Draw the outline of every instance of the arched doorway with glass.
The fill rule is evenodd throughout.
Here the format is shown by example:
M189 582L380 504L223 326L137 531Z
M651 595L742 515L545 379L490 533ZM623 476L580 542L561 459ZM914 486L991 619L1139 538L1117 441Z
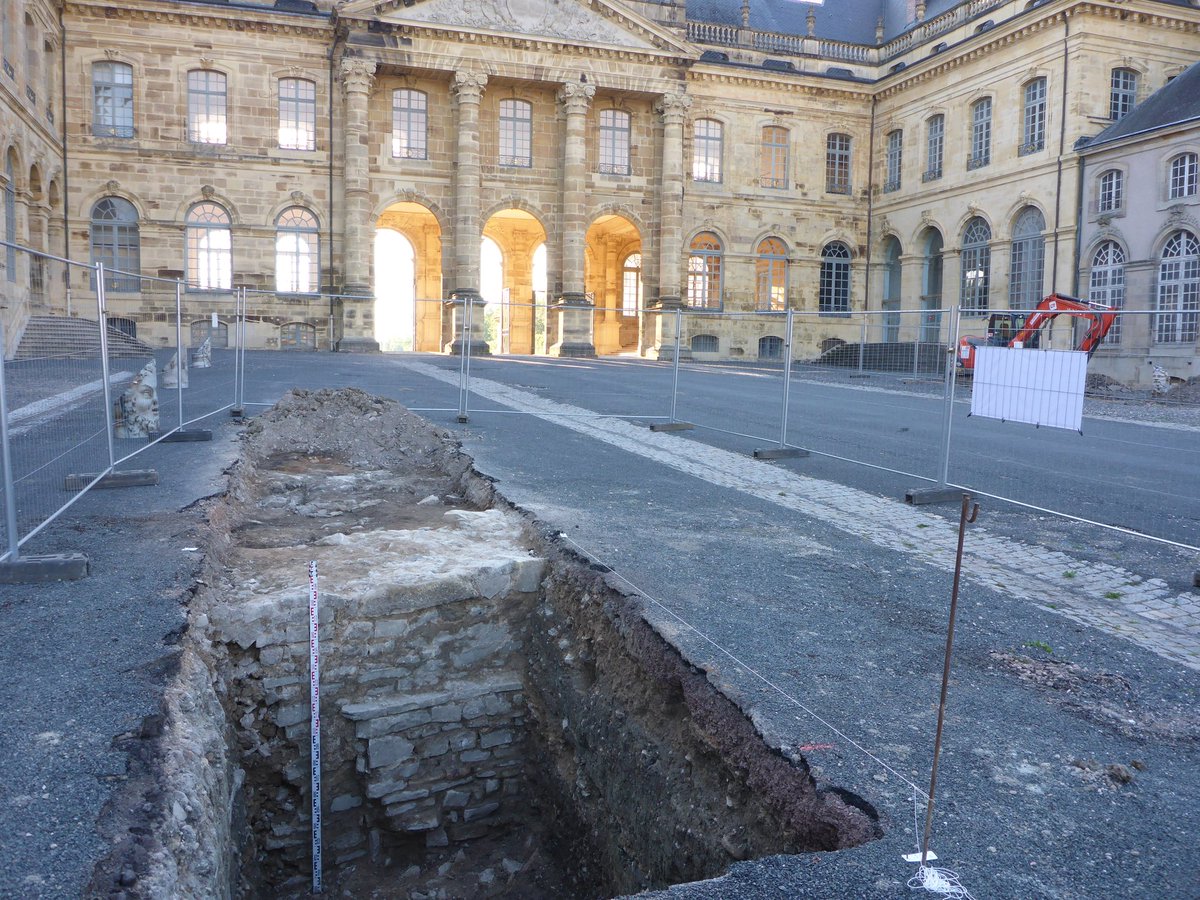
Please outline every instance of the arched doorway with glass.
M510 354L544 353L546 349L545 327L547 295L546 272L546 232L540 221L528 211L517 208L506 208L493 213L484 225L481 246L480 291L484 299L485 339L493 353Z
M599 217L590 225L585 237L585 290L590 301L594 303L593 344L598 355L638 352L639 346L639 319L643 306L641 236L636 224L621 215L607 214Z
M377 219L374 247L375 338L384 351L412 350L438 353L445 344L442 320L442 251L441 228L437 218L429 208L417 202L404 201L390 204Z
M923 250L921 299L921 331L920 340L924 343L938 343L941 338L943 278L943 256L944 242L942 234L937 228L930 227L924 232L921 242Z
M883 318L882 339L885 343L897 343L900 339L901 313L901 244L896 237L889 235L884 240L883 246L884 254L884 271L882 301Z

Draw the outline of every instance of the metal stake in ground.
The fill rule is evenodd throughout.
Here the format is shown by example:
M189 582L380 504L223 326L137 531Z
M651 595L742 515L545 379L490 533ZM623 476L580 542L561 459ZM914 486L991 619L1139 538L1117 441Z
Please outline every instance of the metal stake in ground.
M971 496L963 493L962 497L955 566L953 581L945 655L936 731L935 742L921 856L921 867L925 867L929 851L929 841L931 832L938 763L940 754L953 644L955 620L962 564L965 531L966 525L975 522L979 511L977 503L968 511L971 506Z
M310 656L311 751L312 835L312 888L314 895L323 891L322 878L321 797L320 793L321 779L320 746L318 601L318 585L317 564L315 560L309 563L309 578L310 584L308 616L309 620Z

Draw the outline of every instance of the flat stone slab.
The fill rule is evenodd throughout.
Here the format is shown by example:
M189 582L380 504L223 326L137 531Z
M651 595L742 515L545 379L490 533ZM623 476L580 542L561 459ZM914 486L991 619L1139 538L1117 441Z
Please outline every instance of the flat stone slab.
M103 489L109 489L140 486L153 486L159 484L159 476L156 470L148 469L146 470L131 470L119 472L112 472L102 476L93 487ZM84 489L96 479L99 473L86 473L84 474L69 474L64 477L64 490L73 491L79 491Z
M667 423L655 423L650 425L650 430L656 432L672 432L689 430L693 430L695 426L691 423L679 422L669 422Z
M905 495L905 503L912 505L922 505L960 501L966 492L957 488L921 488L908 490Z
M89 575L89 559L82 554L68 553L51 555L23 556L16 560L0 563L0 584L29 584L79 580Z
M771 448L755 449L752 456L757 459L804 458L810 455L809 451L800 448L786 447L781 447L777 448Z

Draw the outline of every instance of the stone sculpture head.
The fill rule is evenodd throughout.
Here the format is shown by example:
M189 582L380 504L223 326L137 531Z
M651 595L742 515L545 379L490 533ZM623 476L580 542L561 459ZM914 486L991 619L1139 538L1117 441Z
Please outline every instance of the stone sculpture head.
M132 381L116 403L114 436L118 438L139 438L148 437L159 430L159 416L157 394L157 371L155 362L152 358Z
M208 337L196 348L192 352L192 366L195 368L206 368L211 366L211 337Z
M180 356L177 351L172 357L165 367L162 378L162 387L167 388L188 388L188 373L185 356L183 366L180 365Z

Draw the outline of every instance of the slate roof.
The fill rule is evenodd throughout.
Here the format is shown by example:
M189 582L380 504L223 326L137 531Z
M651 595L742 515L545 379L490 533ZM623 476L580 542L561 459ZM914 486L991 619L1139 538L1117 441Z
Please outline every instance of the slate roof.
M1086 147L1090 149L1134 135L1153 131L1191 121L1200 122L1200 62L1197 62L1160 89L1152 94L1123 118L1109 126L1089 141Z

